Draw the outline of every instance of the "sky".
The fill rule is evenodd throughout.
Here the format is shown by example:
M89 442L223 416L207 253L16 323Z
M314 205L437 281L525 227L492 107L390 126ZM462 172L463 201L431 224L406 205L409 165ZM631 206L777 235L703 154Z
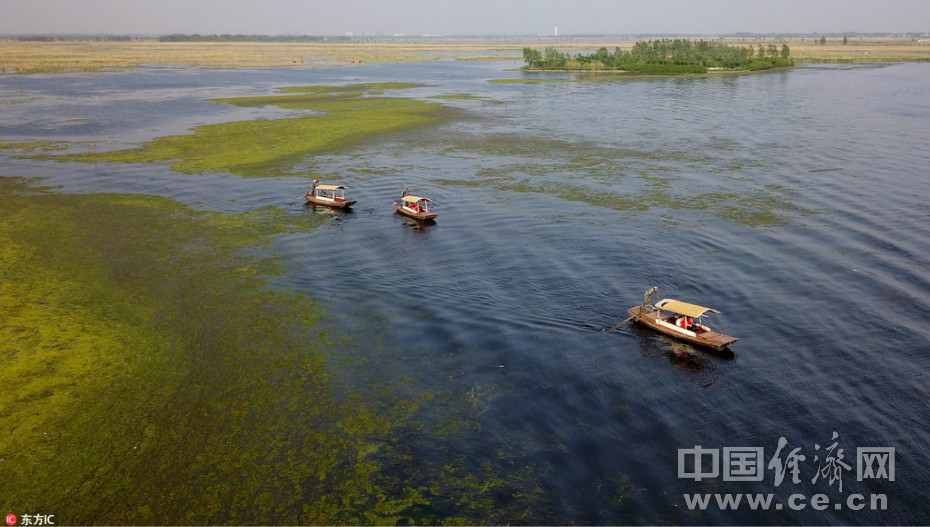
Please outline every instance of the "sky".
M930 32L930 0L0 0L0 34L82 34L161 35L175 33L224 34L393 35L553 35L558 27L558 35L613 34L653 34L710 35L738 33L826 33L859 32L871 33Z

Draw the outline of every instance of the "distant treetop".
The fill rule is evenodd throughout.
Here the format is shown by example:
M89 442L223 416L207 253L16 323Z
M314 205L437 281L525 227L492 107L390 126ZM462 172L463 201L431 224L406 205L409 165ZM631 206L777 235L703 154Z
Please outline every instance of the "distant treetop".
M759 70L791 66L795 63L790 58L790 50L787 44L782 44L780 49L772 43L767 46L759 45L757 50L750 45L736 46L714 41L679 39L659 39L661 40L638 41L628 52L617 47L612 53L605 46L588 55L579 54L572 56L549 47L543 53L528 47L523 48L523 56L529 70L612 71L626 71L640 73L661 74L706 73L709 69L746 70Z
M320 42L349 41L351 37L331 37L304 35L275 35L277 36L263 35L225 34L218 35L216 34L211 35L189 34L171 34L157 37L159 42Z

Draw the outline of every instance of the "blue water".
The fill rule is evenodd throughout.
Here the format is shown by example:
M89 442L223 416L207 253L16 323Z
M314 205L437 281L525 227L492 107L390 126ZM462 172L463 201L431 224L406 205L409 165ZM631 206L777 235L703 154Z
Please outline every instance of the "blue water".
M374 65L349 68L205 70L154 67L124 73L0 77L0 139L82 141L80 148L115 149L206 123L293 115L281 110L235 108L208 102L209 97L265 95L278 86L398 81L424 84L396 95L418 97L467 93L474 98L441 100L464 111L461 118L436 130L410 132L346 152L306 159L291 178L249 180L222 174L182 175L160 165L61 164L0 157L2 176L36 177L67 192L136 192L174 197L196 207L233 212L274 204L296 214L328 214L303 206L304 172L344 182L359 204L314 233L279 237L271 247L287 266L274 286L306 291L324 304L331 323L354 343L333 351L368 360L352 380L407 379L424 390L444 395L421 412L423 420L441 421L444 412L467 416L473 427L440 438L442 449L419 444L397 446L419 452L418 464L444 463L450 454L471 464L524 469L549 506L530 523L612 524L623 523L864 523L927 524L930 520L926 491L930 483L930 176L930 67L924 64L813 65L763 74L695 78L601 79L531 84L496 84L487 80L528 77L508 63L440 62ZM720 309L707 323L740 339L729 354L707 354L630 324L608 333L652 285L663 295ZM766 467L761 482L679 478L679 448L763 447L767 466L781 437L806 456L797 485ZM771 493L780 508L690 511L684 493ZM420 226L396 215L390 204L404 186L435 200L436 224ZM895 478L856 479L859 447L894 447ZM844 451L843 490L815 475L833 441ZM559 192L564 189L612 198L598 205ZM822 492L831 500L826 510L815 510L810 498ZM888 510L871 510L869 498L884 493ZM849 510L847 497L862 493L864 509ZM621 197L641 202L643 207L619 206ZM746 220L756 212L768 221Z

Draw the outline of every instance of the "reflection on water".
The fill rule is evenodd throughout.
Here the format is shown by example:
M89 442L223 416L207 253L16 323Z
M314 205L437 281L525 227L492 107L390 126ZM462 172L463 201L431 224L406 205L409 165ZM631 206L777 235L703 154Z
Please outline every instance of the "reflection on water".
M390 486L405 519L429 524L462 517L482 523L919 523L930 514L923 493L930 480L924 432L930 428L927 382L930 305L930 183L925 176L930 162L930 71L924 64L815 66L757 75L527 84L489 84L490 79L524 76L493 63L440 62L433 64L375 65L345 70L168 71L86 76L0 77L0 94L21 90L21 101L1 108L3 140L93 140L60 124L87 117L102 141L181 133L191 122L218 122L243 115L204 98L268 94L275 86L400 81L420 84L398 96L472 95L439 100L469 112L461 121L428 131L408 131L343 152L306 159L296 171L337 175L360 201L350 214L305 208L295 197L307 184L306 178L243 179L213 174L181 175L158 165L77 165L2 158L3 174L41 178L65 192L133 192L167 196L207 209L238 213L273 204L292 214L332 214L319 231L278 236L270 248L286 267L274 286L308 293L325 305L332 331L341 335L329 348L341 379L354 387L383 386L425 396L410 425L392 436L377 476L382 481L436 482L441 493L406 494L402 484ZM724 491L770 493L784 501L793 493L843 495L823 481L813 482L815 449L837 432L848 457L864 446L895 446L900 479L858 482L853 472L845 475L844 493L885 493L889 510L688 511L681 494ZM691 481L677 477L678 448L759 446L772 455L781 436L809 454L801 483L776 486L769 471L760 482ZM729 356L704 353L629 324L607 333L651 285L721 311L714 328L740 338ZM442 204L440 222L421 226L396 214L389 203L409 183ZM113 91L104 105L60 98ZM306 493L333 491L323 480ZM220 478L235 496L236 477ZM382 395L360 389L367 403ZM205 522L225 523L221 510Z

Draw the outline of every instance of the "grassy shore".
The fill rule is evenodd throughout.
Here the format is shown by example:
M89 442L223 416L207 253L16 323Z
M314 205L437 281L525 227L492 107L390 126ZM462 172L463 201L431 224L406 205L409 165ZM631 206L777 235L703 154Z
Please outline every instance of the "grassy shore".
M145 41L114 42L75 41L38 42L0 41L0 73L36 73L131 68L146 64L165 64L202 67L269 67L345 65L370 62L435 60L446 57L468 60L520 60L523 47L553 47L570 52L588 51L600 47L630 49L634 41L564 42L550 40L543 42L471 42L465 43L441 42L307 43L252 43L248 42L184 43ZM832 39L823 44L814 39L757 39L727 40L733 44L788 43L795 61L930 61L930 43L912 39L881 39L851 40L844 44L838 39Z

